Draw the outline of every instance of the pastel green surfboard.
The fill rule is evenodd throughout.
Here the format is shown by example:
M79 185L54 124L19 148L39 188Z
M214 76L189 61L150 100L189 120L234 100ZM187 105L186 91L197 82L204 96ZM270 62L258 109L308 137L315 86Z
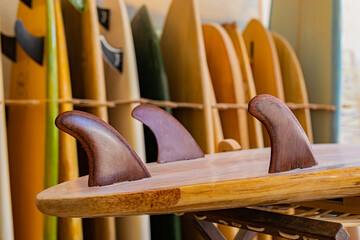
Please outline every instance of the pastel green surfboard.
M141 97L156 100L170 100L168 86L159 45L159 41L156 35L146 6L142 6L138 11L132 20L131 24L135 49ZM180 224L179 216L171 215L159 215L157 216L151 216L151 238L160 240L171 239L181 239ZM147 162L157 162L157 145L155 137L149 129L145 126L144 131L146 151L146 156Z
M288 40L298 57L303 70L305 80L310 103L321 104L334 105L340 108L340 89L341 67L341 55L340 34L341 30L340 17L340 0L320 0L316 1L306 0L273 0L271 12L270 27L271 30L280 34ZM311 115L313 131L314 143L336 142L338 137L339 111L312 110Z

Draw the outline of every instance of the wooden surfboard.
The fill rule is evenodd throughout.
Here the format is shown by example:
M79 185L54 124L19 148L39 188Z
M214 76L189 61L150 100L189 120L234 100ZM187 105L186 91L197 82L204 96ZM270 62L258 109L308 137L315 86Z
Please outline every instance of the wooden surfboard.
M340 33L341 29L340 18L340 0L334 0L328 1L324 0L315 2L307 0L298 1L274 0L272 4L270 24L270 29L275 32L279 33L287 39L297 55L303 70L305 80L309 99L311 103L334 105L340 108L340 82L341 72ZM315 110L311 112L311 119L313 128L314 142L318 143L337 142L339 112Z
M245 104L245 97L239 63L233 46L229 37L221 26L214 23L210 23L202 25L206 53L207 63L209 70L211 79L217 102L224 103L236 103ZM241 146L244 150L249 148L247 121L247 111L244 109L232 109L230 110L220 110L220 117L224 138L230 138L235 140L240 143Z
M140 94L132 33L125 4L122 0L106 0L104 1L98 1L98 6L100 25L101 42L104 58L104 69L107 95L107 99L111 101L122 100L135 100L140 98ZM131 103L129 104L119 104L114 107L109 109L109 123L113 125L123 136L127 138L130 145L138 152L142 159L145 159L144 133L142 124L131 117L131 112L137 104ZM150 224L148 216L131 217L116 219L117 229L117 239L150 239ZM104 11L108 11L107 19L104 15Z
M43 239L44 235L43 227L44 221L44 217L36 208L33 203L37 191L44 189L45 153L46 115L46 106L44 101L39 104L29 105L19 105L9 106L8 119L8 132L9 160L12 200L14 224L14 229L15 239ZM21 20L23 24L17 22L24 33L23 25L30 34L37 37L39 41L35 45L40 48L40 52L36 52L41 59L34 60L24 49L19 43L19 38L16 47L16 62L12 63L9 98L14 99L46 99L46 67L47 62L42 59L44 56L43 48L37 45L46 34L46 6L44 0L33 0L31 8L23 2L19 3L17 18Z
M141 98L170 101L168 85L160 49L159 40L155 32L146 6L144 5L136 13L131 22L132 31L136 56ZM151 221L151 238L154 239L165 240L169 239L180 240L181 236L180 220L178 216L172 214L170 215L155 215L150 217ZM146 158L147 162L156 162L158 153L157 144L155 137L149 128L144 127L144 132L146 152ZM165 109L171 113L171 109Z
M86 217L97 215L114 216L122 216L136 214L156 214L172 212L189 212L250 206L307 201L313 199L326 199L347 196L355 196L360 194L360 189L357 183L357 173L360 167L360 157L359 145L318 144L312 146L314 156L319 164L310 168L298 169L274 174L268 173L268 163L270 156L270 148L254 149L206 155L204 158L161 164L153 163L145 164L152 177L143 180L119 183L103 188L88 187L87 176L47 189L37 196L37 206L45 213L59 216ZM96 208L89 210L86 206L93 203ZM182 181L177 181L175 176L180 177ZM338 179L342 179L340 188ZM58 203L59 199L62 203L61 208ZM110 212L108 205L112 206Z
M99 35L98 18L96 7L96 3L94 0L78 1L72 1L78 5L73 5L69 0L62 0L61 3L64 21L67 48L68 50L71 82L73 95L74 98L95 100L103 104L96 104L91 107L83 108L82 110L88 111L106 121L108 120L108 115L106 105L104 105L106 98L104 74L100 41ZM116 239L115 219L111 218L98 218L96 219L83 219L84 239ZM88 174L88 168L86 159L83 152L79 151L79 167L80 175Z
M205 51L201 28L200 21L195 1L191 0L182 1L178 0L174 0L171 5L165 23L161 40L161 47L164 63L169 85L171 100L177 102L182 102L199 103L204 104L204 110L186 109L173 109L173 114L190 132L203 150L208 153L213 153L215 150L214 129L212 120L211 101L211 97L208 90L210 86L210 76L207 68ZM189 16L185 19L183 19L184 15ZM185 21L178 21L181 19Z
M256 90L256 94L269 94L278 98L282 101L285 101L285 97L284 92L279 61L274 43L270 33L264 27L260 21L253 19L248 24L244 30L243 35L252 70ZM270 146L270 141L263 127L264 145L266 146Z
M60 0L54 0L56 28L57 52L58 76L58 89L59 99L71 100L72 96L68 58L66 42L62 15L61 11ZM59 136L59 183L64 182L78 177L79 175L76 141L72 138L60 131ZM81 218L58 218L58 239L77 239L81 240L83 238ZM73 103L59 103L59 113L67 111L73 110Z
M3 66L0 58L0 130L1 128L0 135L0 194L0 239L8 239L10 240L14 239L13 227L13 223L11 203L10 180L9 176L8 155L7 144L6 127L5 110L4 93L3 70L2 72ZM1 40L0 42L0 48L1 46Z
M289 43L280 35L273 32L272 35L276 47L280 65L283 83L286 102L298 103L303 104L309 104L308 100L307 91L301 67L295 53ZM311 143L312 141L313 143L311 122L310 113L310 109L297 109L292 111L299 121L308 137Z
M243 82L245 89L245 101L248 103L252 98L256 96L256 91L252 72L244 40L242 35L237 27L236 23L224 23L223 26L229 35L235 49L236 54L239 61L242 77ZM263 138L261 126L260 122L254 118L249 113L247 114L249 133L249 142L250 148L263 148Z

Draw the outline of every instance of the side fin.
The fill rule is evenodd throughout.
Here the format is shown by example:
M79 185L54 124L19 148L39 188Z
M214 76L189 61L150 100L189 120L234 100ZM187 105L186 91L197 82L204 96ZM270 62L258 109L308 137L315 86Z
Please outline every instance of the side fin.
M14 62L16 62L16 39L15 37L11 37L7 36L2 33L1 34L1 50L3 54Z
M69 111L61 114L56 119L55 123L58 128L74 137L79 141L86 151L89 163L89 186L101 186L108 185L119 182L138 180L150 177L150 174L143 163L129 144L114 128L99 118L91 114L79 111Z
M100 35L101 46L104 58L107 63L119 72L122 72L123 68L123 53L122 49L115 48L113 47L108 43L103 35Z
M287 171L298 168L307 168L318 164L313 155L310 143L302 127L290 109L281 101L275 97L266 94L262 94L253 98L249 103L248 112L259 120L260 120L267 130L270 137L271 145L271 158L269 170L270 173Z

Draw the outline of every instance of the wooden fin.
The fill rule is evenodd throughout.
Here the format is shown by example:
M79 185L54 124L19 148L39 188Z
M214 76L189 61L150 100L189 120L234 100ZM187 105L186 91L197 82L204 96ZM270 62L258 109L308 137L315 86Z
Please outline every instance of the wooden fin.
M154 134L157 141L158 149L158 154L157 163L163 163L181 160L186 160L204 157L204 154L194 139L181 123L176 120L172 115L156 106L147 104L143 104L138 106L133 110L132 115L133 117L149 127Z
M104 36L105 35L100 35L100 38L101 46L104 58L109 65L113 67L117 71L121 73L123 70L123 53L122 49L112 47L106 40Z
M218 152L223 152L236 151L241 149L241 147L239 143L236 140L232 139L225 139L221 141L220 141L218 145Z
M4 55L14 62L16 61L16 39L15 37L11 37L7 36L2 33L1 34L1 50Z
M43 65L44 47L44 37L37 37L28 32L23 23L22 20L18 19L15 24L15 31L16 39L17 41L27 54L36 62L41 65Z
M32 0L19 0L22 2L30 8L32 8Z
M286 171L297 168L307 168L318 164L313 155L309 140L299 122L289 108L280 100L270 95L263 94L255 97L249 102L249 113L261 121L267 130L270 137L271 145L271 158L269 170L269 173L280 172Z
M150 177L150 174L143 163L139 158L135 152L123 137L111 126L99 118L91 114L79 111L69 111L61 114L56 119L55 123L58 128L76 138L84 148L87 154L89 165L89 186L100 186L109 185L118 182L138 180Z

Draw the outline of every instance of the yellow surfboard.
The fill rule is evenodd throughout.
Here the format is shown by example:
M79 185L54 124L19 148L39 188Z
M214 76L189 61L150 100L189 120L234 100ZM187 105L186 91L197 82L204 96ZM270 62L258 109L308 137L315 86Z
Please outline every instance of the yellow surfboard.
M237 23L224 23L223 26L229 35L235 49L236 54L239 61L242 77L243 82L245 90L245 100L247 104L252 98L256 96L256 91L252 72L245 44L243 37L236 24ZM248 113L247 115L249 132L249 142L250 148L263 148L263 136L261 127L261 123Z
M239 63L233 46L229 37L221 26L214 23L209 23L202 26L203 33L206 52L207 63L209 70L217 102L224 103L236 103L245 104L245 97ZM220 115L224 138L231 138L239 142L243 149L248 149L249 146L247 120L246 116L247 112L245 109L230 109L228 110L220 110Z
M283 87L280 66L275 45L269 32L262 24L259 20L253 19L247 25L243 33L245 44L249 57L255 84L256 94L269 94L278 98L282 101L285 101L285 97ZM266 146L270 146L270 141L265 129L263 127L264 145Z
M81 110L87 111L99 117L105 121L109 120L108 119L107 107L103 104L106 100L104 73L102 61L102 55L101 51L96 3L94 0L79 1L83 3L83 11L74 7L68 0L62 0L61 3L64 20L65 33L67 42L67 46L69 58L70 72L73 96L75 98L95 100L99 102L91 107L82 108ZM97 218L95 219L88 219L83 222L84 234L84 239L116 239L115 218ZM81 174L87 174L88 169L86 159L82 158L83 163L79 165Z
M60 100L71 100L72 96L68 58L62 15L61 11L60 0L54 0L55 8L56 34L57 43L58 75L58 92ZM59 136L59 182L64 182L79 177L77 152L75 139L60 131ZM60 240L75 239L80 240L83 238L81 218L58 218L58 239ZM68 102L59 103L59 113L67 111L73 110L73 104Z
M291 46L285 38L278 34L272 32L272 36L276 47L277 53L279 60L281 71L286 102L289 102L303 104L309 104L308 97L305 82L300 64L298 59L294 51ZM299 121L308 137L311 143L313 142L311 122L310 113L310 109L297 109L292 111Z
M122 0L106 0L102 1L98 1L98 7L100 23L101 44L104 58L104 67L107 97L108 101L125 100L135 100L140 98L140 93L132 33L126 7ZM131 112L138 104L133 103L131 104L119 104L115 107L109 109L109 123L126 138L128 142L138 154L140 158L145 160L145 151L143 127L140 122L131 117ZM135 216L131 217L116 218L117 232L117 239L125 239L143 240L150 239L150 227L149 216Z

